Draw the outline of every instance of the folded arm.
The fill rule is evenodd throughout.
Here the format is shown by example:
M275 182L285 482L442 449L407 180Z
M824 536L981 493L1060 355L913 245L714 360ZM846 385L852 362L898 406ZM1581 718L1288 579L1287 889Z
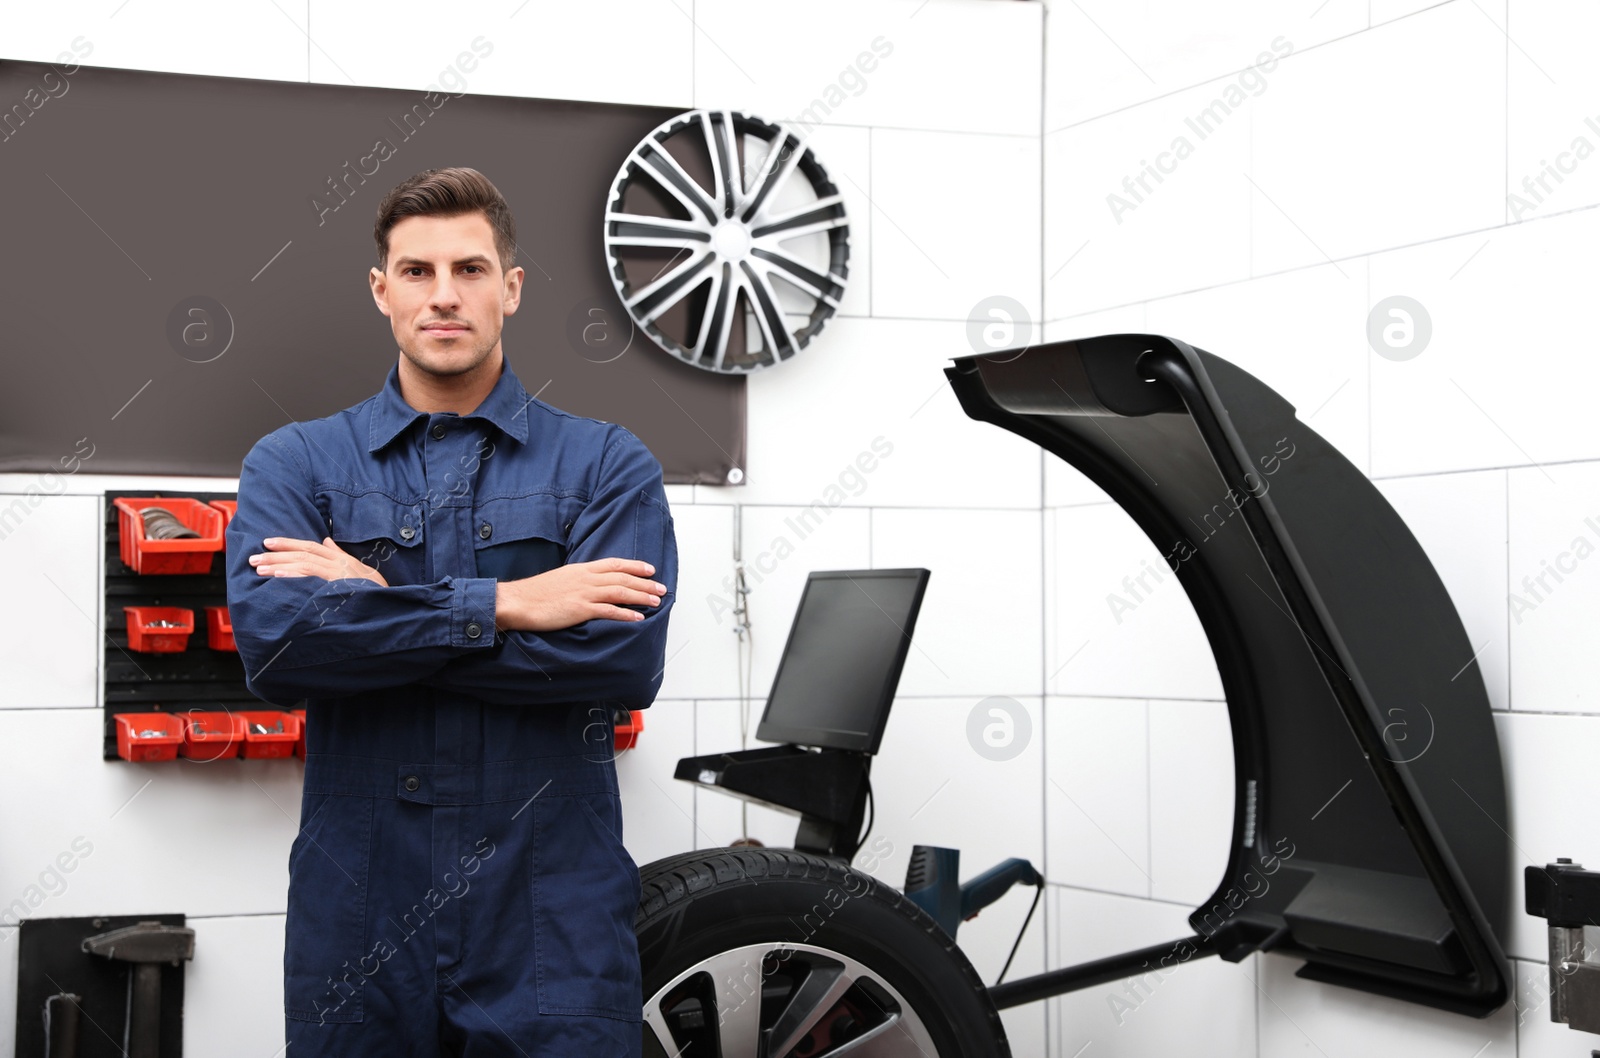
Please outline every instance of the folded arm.
M249 692L273 704L288 705L307 697L338 697L410 683L432 673L453 657L495 650L494 601L496 582L491 578L444 578L433 583L387 586L356 577L327 580L314 576L263 576L249 563L249 556L263 551L268 536L322 541L328 528L313 498L313 479L293 431L279 431L262 438L246 456L241 467L237 510L226 531L225 567L229 612Z
M568 564L608 558L637 559L654 566L653 578L666 588L658 605L644 607L642 619L633 621L596 618L556 631L499 631L489 649L460 653L420 679L423 684L470 695L497 704L529 705L583 701L613 702L634 710L649 707L659 689L664 671L668 615L675 599L678 558L673 521L665 496L661 466L642 441L625 428L616 427L603 455L590 501L573 523L567 558Z

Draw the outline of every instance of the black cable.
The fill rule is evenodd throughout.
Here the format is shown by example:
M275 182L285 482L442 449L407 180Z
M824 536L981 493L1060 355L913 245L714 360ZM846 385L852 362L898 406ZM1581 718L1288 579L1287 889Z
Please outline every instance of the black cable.
M866 784L868 801L868 815L865 829L858 840L856 846L857 850L864 846L866 839L872 828L875 814L875 805L870 778L870 773L863 764L863 777Z
M1041 875L1034 899L1020 929L1015 943L995 983L997 987L1003 979L1020 945L1021 941L1044 890L1045 882Z

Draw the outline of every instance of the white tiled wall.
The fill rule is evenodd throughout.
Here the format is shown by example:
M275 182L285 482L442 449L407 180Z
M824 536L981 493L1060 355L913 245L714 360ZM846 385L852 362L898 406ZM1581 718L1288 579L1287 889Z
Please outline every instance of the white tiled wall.
M639 745L620 760L628 844L638 862L743 837L787 845L798 820L671 779L677 758L750 745L808 571L926 564L934 576L875 774L875 832L894 850L875 870L897 884L914 843L961 847L964 876L1013 854L1043 865L1050 883L1007 978L1187 936L1186 914L1220 877L1234 805L1227 715L1208 645L1177 582L1148 577L1132 610L1107 603L1160 557L1097 487L1033 445L963 414L942 375L949 358L976 350L967 320L993 323L985 299L1014 299L1032 340L1142 331L1172 334L1241 364L1278 390L1387 496L1434 559L1479 653L1508 773L1513 869L1563 856L1593 860L1600 705L1590 684L1600 582L1600 444L1589 406L1600 381L1590 324L1600 167L1574 139L1600 144L1600 79L1589 60L1597 15L1580 0L1328 0L1324 4L937 0L734 3L723 0L511 0L450 15L410 1L379 16L341 0L236 5L35 5L0 26L0 57L49 61L75 46L87 64L421 90L448 78L469 92L680 106L726 106L811 124L810 140L853 215L851 282L839 315L805 356L750 380L750 464L742 487L671 486L682 565L665 682ZM0 739L39 748L0 773L10 804L45 805L0 827L0 896L18 891L78 835L94 847L39 915L180 908L195 916L200 953L189 969L188 1053L229 1055L231 1039L277 1040L285 862L300 796L293 763L246 785L220 772L104 767L98 758L100 493L107 487L233 489L231 480L79 477L41 499L0 549L0 568L30 609L0 608ZM1112 984L1004 1012L1014 1055L1581 1055L1594 1040L1546 1020L1540 923L1515 913L1506 946L1517 959L1519 1003L1480 1023L1305 982L1278 956L1186 966L1145 993ZM960 929L964 949L986 982L996 977L1027 912L1030 892L1018 889ZM1367 341L1369 311L1396 294L1422 303L1432 337L1414 359L1378 357ZM10 1053L15 952L0 957L0 1058ZM736 547L750 587L747 650L730 613ZM2 475L0 505L27 502L28 476ZM181 811L184 837L152 822Z

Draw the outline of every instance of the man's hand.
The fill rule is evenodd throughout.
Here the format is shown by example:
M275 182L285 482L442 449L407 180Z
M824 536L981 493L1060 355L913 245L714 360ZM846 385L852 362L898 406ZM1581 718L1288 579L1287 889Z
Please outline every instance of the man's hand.
M267 538L263 542L269 551L249 556L249 561L261 576L317 576L327 580L354 578L371 580L381 586L388 586L386 579L374 568L366 565L340 549L330 536L319 542L286 538Z
M655 570L649 563L632 559L609 558L585 562L568 564L529 578L497 583L495 624L498 630L551 631L567 628L596 618L630 621L642 620L645 614L624 607L628 605L657 606L666 589L662 584L647 579Z

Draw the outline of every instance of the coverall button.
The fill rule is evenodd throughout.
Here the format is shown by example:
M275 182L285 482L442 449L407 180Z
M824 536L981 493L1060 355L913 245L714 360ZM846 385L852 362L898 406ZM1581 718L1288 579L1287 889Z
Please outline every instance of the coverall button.
M441 424L435 424L432 430L432 436L436 439L443 439L446 432L445 427Z
M493 530L489 523L485 523L480 527L479 534L480 538L485 539L489 539Z
M476 622L470 622L465 629L466 635L470 638L476 639L481 633L481 626Z
M404 780L405 789L409 791L416 791L420 786L420 779L415 775L407 775Z
M410 539L415 535L415 530L409 525L401 526L400 533L403 539Z

